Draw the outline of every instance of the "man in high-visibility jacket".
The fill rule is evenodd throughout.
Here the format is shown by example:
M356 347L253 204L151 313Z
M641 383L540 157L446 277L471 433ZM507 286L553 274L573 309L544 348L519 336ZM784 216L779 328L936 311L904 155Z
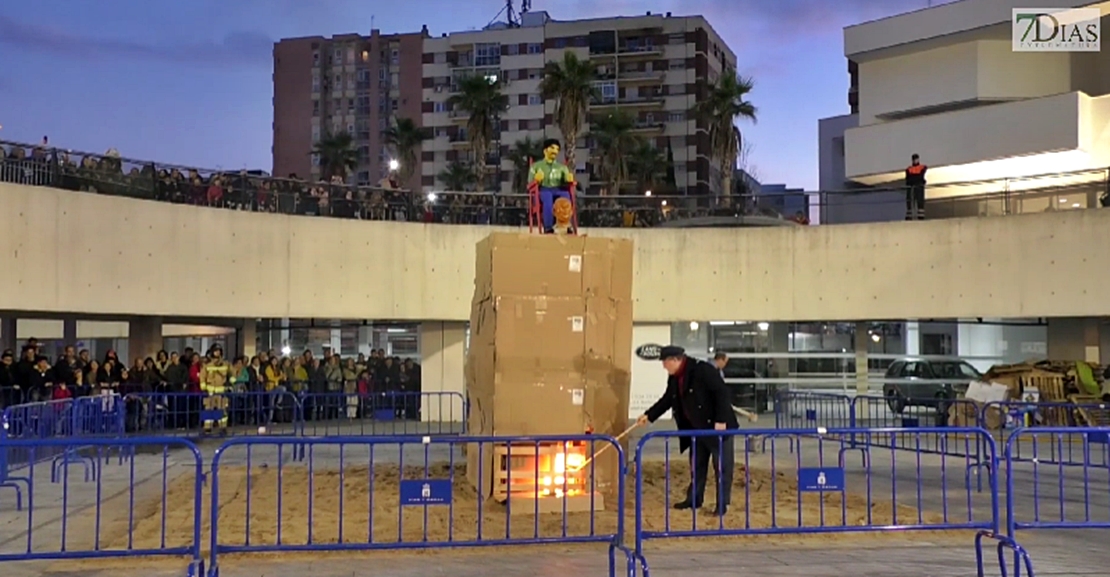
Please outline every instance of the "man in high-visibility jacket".
M226 428L228 421L227 411L228 401L226 396L230 367L223 357L221 348L217 346L211 350L210 358L202 367L200 371L200 383L201 391L206 395L203 400L206 417L203 424L205 431L210 431L214 424L222 428ZM209 417L218 413L219 417L215 419Z
M925 220L925 191L927 166L921 163L918 153L911 156L911 165L906 168L905 175L906 197L906 215L905 220Z

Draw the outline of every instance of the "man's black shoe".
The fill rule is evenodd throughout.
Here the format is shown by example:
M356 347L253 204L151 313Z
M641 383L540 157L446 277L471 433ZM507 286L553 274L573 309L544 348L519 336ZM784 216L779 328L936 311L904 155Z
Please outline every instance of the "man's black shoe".
M696 508L700 508L700 505L696 506L689 500L684 500L674 504L672 509L679 510L684 510Z
M722 505L718 504L714 509L712 513L715 516L723 516L727 513L728 505Z

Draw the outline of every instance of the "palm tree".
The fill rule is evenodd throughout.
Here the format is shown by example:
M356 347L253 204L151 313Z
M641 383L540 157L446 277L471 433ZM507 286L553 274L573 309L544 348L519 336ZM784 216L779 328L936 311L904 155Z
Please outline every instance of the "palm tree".
M509 152L507 158L513 162L512 192L522 194L528 187L527 177L531 162L543 157L542 142L533 140L529 136L516 142Z
M591 129L597 142L597 152L603 178L609 185L608 190L609 194L619 194L629 176L629 155L639 146L640 140L632 131L635 121L631 114L621 109L618 109L609 115L599 118Z
M746 119L756 122L757 110L753 104L745 99L754 87L752 79L748 78L738 77L735 71L729 69L724 72L715 85L710 85L707 97L695 105L694 114L708 125L710 145L713 155L718 159L721 175L722 195L728 195L731 190L732 180L740 150L740 133L735 125L736 119Z
M333 135L329 134L324 136L321 140L314 145L311 154L318 155L323 177L327 179L336 176L346 180L347 176L359 165L358 152L354 145L353 137L348 133L344 131Z
M508 109L509 104L507 95L502 94L499 79L477 75L464 77L459 83L459 93L449 97L448 104L453 108L468 112L466 131L474 161L472 168L475 172L477 188L482 192L484 188L487 156L496 131L500 115Z
M476 176L475 171L470 163L455 161L447 165L447 167L438 174L438 179L444 183L444 187L449 191L468 191L476 181Z
M576 143L581 131L591 100L600 97L600 93L593 83L597 76L596 69L589 61L579 59L575 52L567 50L564 54L562 63L554 61L545 63L544 76L539 87L543 98L556 100L554 118L565 140L564 147L566 164L573 170L576 165Z
M646 141L640 141L637 146L631 153L628 160L630 176L641 191L656 190L665 183L667 176L667 161L665 155L659 150Z
M419 164L417 152L423 142L431 137L430 130L417 125L414 119L399 117L394 125L389 128L384 134L386 142L391 148L400 165L399 172L401 183L407 183L415 172Z

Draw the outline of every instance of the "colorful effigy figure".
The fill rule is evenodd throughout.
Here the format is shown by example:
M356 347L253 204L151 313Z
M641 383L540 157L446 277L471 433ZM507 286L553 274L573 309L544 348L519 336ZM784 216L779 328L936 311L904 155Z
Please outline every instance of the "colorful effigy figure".
M574 180L574 173L568 167L557 160L560 149L560 142L556 139L546 139L543 144L543 159L534 163L530 168L529 181L538 186L542 212L542 221L544 232L548 234L554 233L555 221L553 209L556 199L565 199L570 203L570 188Z

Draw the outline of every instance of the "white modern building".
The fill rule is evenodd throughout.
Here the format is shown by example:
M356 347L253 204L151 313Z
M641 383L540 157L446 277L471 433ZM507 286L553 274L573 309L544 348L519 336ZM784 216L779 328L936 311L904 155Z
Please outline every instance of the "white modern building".
M946 183L1014 178L1004 186L1008 190L1050 187L1051 179L1019 180L1024 177L1110 167L1110 56L1107 52L1015 52L1012 47L1012 17L1014 8L1100 8L1104 27L1110 4L1081 0L963 0L845 28L844 49L852 75L851 114L820 121L821 179L822 188L843 184L879 185L900 182L911 155L917 153L929 167L927 197L931 199L995 192L998 186L942 186ZM1098 194L1092 190L1066 199L1040 197L1035 206L1024 206L1020 211L1094 207ZM1060 185L1089 179L1085 176L1060 177Z

